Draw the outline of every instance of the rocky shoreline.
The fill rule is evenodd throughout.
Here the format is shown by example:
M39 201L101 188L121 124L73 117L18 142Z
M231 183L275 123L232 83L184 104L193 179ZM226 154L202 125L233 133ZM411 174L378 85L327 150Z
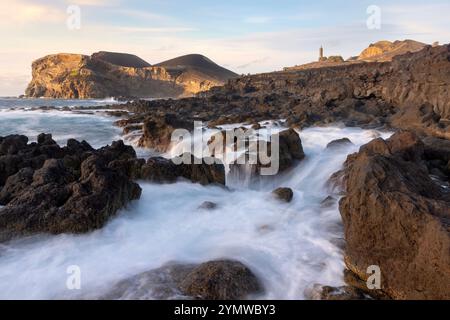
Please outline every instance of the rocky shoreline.
M428 46L418 52L397 56L390 62L362 63L310 70L290 71L244 77L231 80L224 86L212 89L193 98L146 101L140 100L104 108L127 110L113 115L125 118L116 122L125 134L136 133L139 137L139 146L164 152L170 149L170 137L175 129L192 130L193 121L203 121L211 128L226 124L245 124L259 129L262 121L283 119L289 128L281 133L280 153L283 171L305 157L301 140L294 129L338 123L366 128L387 128L397 131L390 139L376 138L348 157L343 169L331 176L329 184L343 194L339 207L345 231L345 258L347 287L335 288L318 285L307 295L311 298L330 299L450 299L450 139L450 45L434 47ZM199 183L225 185L225 169L223 164L208 165L203 158L199 164L177 165L170 159L154 157L147 160L137 159L135 151L120 140L97 151L86 143L70 139L65 147L59 147L50 135L41 134L36 143L28 143L28 138L23 136L0 137L0 205L6 206L0 209L0 242L37 233L81 233L100 228L122 208L132 201L139 199L141 190L136 180L170 184L180 178ZM262 289L248 268L236 262L207 262L202 272L195 271L203 266L179 266L183 280L166 270L179 293L195 298L218 299L243 298ZM373 265L381 267L382 290L372 291L363 286L368 279L367 268ZM123 296L138 278L155 279L155 274L151 271L116 285L111 298ZM282 188L274 191L273 195L286 202L292 201L292 190ZM343 144L352 144L347 138L329 144L330 152ZM210 284L216 280L231 290L225 294L216 286ZM260 168L257 164L253 170L256 174ZM230 171L242 169L235 165Z

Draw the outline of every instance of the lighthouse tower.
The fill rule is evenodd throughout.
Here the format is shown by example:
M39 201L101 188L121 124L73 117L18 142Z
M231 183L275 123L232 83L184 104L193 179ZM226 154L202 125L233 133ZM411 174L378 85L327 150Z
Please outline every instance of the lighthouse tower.
M319 61L325 61L326 59L324 56L324 51L323 46L321 46L319 52Z

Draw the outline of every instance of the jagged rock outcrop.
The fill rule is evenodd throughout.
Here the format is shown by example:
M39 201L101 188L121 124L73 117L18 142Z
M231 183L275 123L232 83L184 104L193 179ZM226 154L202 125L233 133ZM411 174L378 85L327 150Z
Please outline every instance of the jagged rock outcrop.
M408 132L399 132L386 141L379 138L362 147L358 153L349 156L342 174L345 196L340 202L340 209L344 225L346 242L345 261L348 268L364 281L368 279L367 268L372 265L378 265L381 270L381 282L382 290L391 297L397 299L450 299L450 194L448 190L450 179L450 172L446 171L446 164L449 159L450 141L432 138L424 143L415 134ZM435 176L435 172L440 172L440 176Z
M118 165L118 161L135 160L136 156L133 148L124 145L122 141L115 142L110 146L95 150L85 142L69 140L66 147L60 148L50 135L41 134L38 138L38 142L27 144L27 137L21 136L0 137L0 205L5 205L0 210L0 242L17 237L39 233L82 233L102 227L116 212L132 200L139 199L141 192L140 187L132 181L126 170Z
M26 90L26 95L30 97L75 98L135 97L174 97L187 96L224 84L229 78L237 76L232 72L220 67L205 57L198 55L192 55L199 59L195 65L191 65L190 60L183 57L178 58L179 65L164 63L153 66L136 56L127 54L106 52L98 52L90 56L75 54L59 54L49 55L32 62L32 80Z
M171 146L172 133L177 129L185 129L191 131L194 129L194 125L193 121L186 120L174 114L168 113L166 114L152 114L145 118L142 126L143 134L137 144L141 147L151 148L161 152L166 152Z
M229 175L231 179L239 181L246 181L251 184L257 183L268 177L282 173L288 170L296 163L304 159L305 157L300 137L294 129L290 128L277 134L279 143L277 155L272 153L272 143L261 140L260 142L266 144L267 157L268 163L261 163L261 154L264 150L258 149L258 156L255 163L250 163L251 156L249 152L247 152L230 164L230 170ZM261 170L272 168L264 174ZM275 135L272 135L272 142L273 140Z

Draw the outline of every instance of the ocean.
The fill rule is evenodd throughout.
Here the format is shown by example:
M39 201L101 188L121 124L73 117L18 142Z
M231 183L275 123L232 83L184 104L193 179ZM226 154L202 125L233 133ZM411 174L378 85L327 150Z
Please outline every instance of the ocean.
M160 185L141 181L142 197L125 208L102 229L84 235L40 235L0 245L0 299L61 299L102 297L119 281L139 273L158 268L169 262L199 263L218 258L236 259L249 266L262 282L265 290L257 299L305 299L307 291L315 284L335 286L343 285L343 231L337 202L325 208L321 203L330 193L327 184L328 177L341 168L347 156L378 135L387 138L391 133L336 126L305 129L299 132L306 156L289 174L276 177L268 183L257 188L227 179L229 189L213 186L203 186L186 182ZM25 134L32 140L41 132L52 133L56 141L63 144L70 138L85 140L95 147L100 147L122 138L120 129L113 126L114 118L100 113L86 114L70 111L55 111L29 110L33 107L48 105L59 107L94 106L116 103L110 100L0 99L0 136L11 134ZM67 267L79 266L81 273L81 290L67 290ZM294 200L288 204L273 199L269 193L276 187L291 187L294 192ZM332 150L324 148L331 140L348 137L355 145ZM217 210L207 211L197 209L205 201L212 201L218 204ZM144 298L152 297L151 289Z

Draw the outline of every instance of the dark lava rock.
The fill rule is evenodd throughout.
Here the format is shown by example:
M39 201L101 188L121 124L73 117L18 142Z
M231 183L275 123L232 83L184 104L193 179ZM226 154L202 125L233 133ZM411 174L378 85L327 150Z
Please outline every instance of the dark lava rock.
M302 160L305 156L300 137L294 129L289 129L279 133L279 153L276 155L272 155L271 152L272 145L269 141L267 144L267 155L273 159L273 157L278 156L278 170L275 174L281 173L289 169L297 162ZM246 178L249 174L254 182L263 177L261 173L262 168L266 168L275 167L273 162L266 164L262 164L259 156L256 163L249 164L250 156L248 152L240 157L245 157L245 159L239 159L234 163L230 164L230 176L234 177L237 179ZM261 152L260 148L258 151Z
M291 202L293 198L293 192L291 188L278 188L273 191L272 192L273 195L278 199L285 202Z
M262 287L255 275L246 266L239 262L235 261L222 260L204 263L192 270L180 284L181 291L188 295L198 299L211 300L230 300L245 299L248 295L262 292Z
M161 152L166 152L169 148L171 144L172 133L173 133L175 129L186 129L192 132L194 125L193 121L185 120L174 114L168 113L161 116L159 115L152 115L146 118L143 125L143 134L139 141L139 146L142 147L151 148Z
M170 263L160 268L141 273L118 282L107 293L99 298L103 300L115 300L119 299L126 300L149 300L156 299L160 300L177 299L193 299L185 294L179 288L180 283L197 265L189 264L180 264Z
M141 178L144 180L161 183L173 183L179 178L184 178L203 185L214 184L225 185L225 169L223 163L215 163L218 159L206 158L200 160L189 154L184 154L183 157L190 160L186 163L177 164L172 160L160 157L151 158L142 166L141 173Z
M346 138L344 138L340 139L334 140L327 144L326 149L332 149L344 147L352 146L353 144L350 139Z
M115 142L110 146L95 150L85 142L69 140L66 147L60 148L50 135L41 134L38 138L38 142L29 144L26 137L8 137L0 138L0 149L10 153L12 145L14 149L14 156L0 152L0 205L5 205L0 210L0 241L5 241L16 237L38 233L82 233L102 227L116 212L132 200L139 199L142 191L121 166L109 167L113 161L135 159L136 155L132 147L125 146L122 141Z
M253 294L261 293L263 289L255 275L245 266L241 262L226 260L220 261L210 261L199 265L187 264L180 264L172 263L157 269L142 273L117 283L102 299L191 299L214 300L225 300L244 299Z
M349 156L345 164L343 182L346 195L340 202L340 209L345 231L346 246L345 259L347 267L363 281L367 280L367 267L373 265L379 265L382 275L382 290L393 299L450 299L450 194L441 186L430 178L430 174L427 164L432 160L445 160L447 156L445 148L440 153L436 143L432 153L426 151L428 147L416 136L409 132L397 132L389 140L376 139L361 148L359 152Z

